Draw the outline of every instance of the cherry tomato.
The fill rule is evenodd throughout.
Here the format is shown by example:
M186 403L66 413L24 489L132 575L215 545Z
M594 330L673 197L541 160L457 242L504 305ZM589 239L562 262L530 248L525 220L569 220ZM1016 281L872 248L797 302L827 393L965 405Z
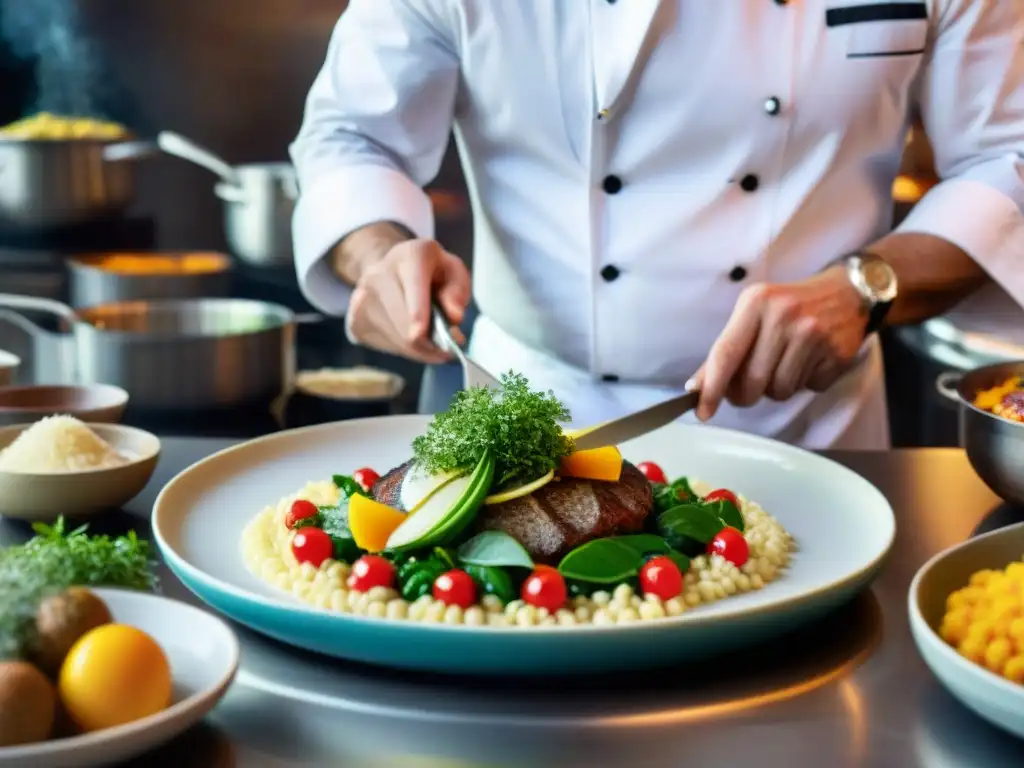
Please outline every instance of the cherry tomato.
M353 477L365 490L369 491L380 477L372 468L365 467L353 471Z
M652 462L646 461L638 464L637 467L647 478L651 483L668 484L667 478L663 470L656 464Z
M383 557L372 555L364 555L354 562L348 581L349 588L358 591L365 592L377 586L390 588L394 585L395 575L395 570L393 565Z
M710 503L718 501L727 501L733 504L738 509L740 509L740 503L736 495L732 492L726 489L716 489L707 494L704 498L705 502Z
M708 545L708 552L712 554L719 554L726 560L738 567L743 566L749 558L749 545L741 532L731 527L726 527L716 535Z
M464 570L454 569L440 575L434 582L432 590L434 598L448 605L456 605L464 609L471 607L476 601L476 586L472 578Z
M640 585L644 594L653 594L663 600L667 600L679 596L683 589L683 575L676 563L668 557L659 556L653 558L642 566L639 576Z
M297 522L314 516L318 514L318 508L311 502L304 499L297 499L291 506L285 517L285 524L288 529L293 529Z
M333 543L329 535L319 528L310 527L299 530L294 536L291 544L292 552L299 563L309 563L317 568L333 554Z
M521 599L525 602L539 608L544 608L553 613L563 607L567 600L567 587L563 577L557 569L545 566L538 566L524 582L521 589Z

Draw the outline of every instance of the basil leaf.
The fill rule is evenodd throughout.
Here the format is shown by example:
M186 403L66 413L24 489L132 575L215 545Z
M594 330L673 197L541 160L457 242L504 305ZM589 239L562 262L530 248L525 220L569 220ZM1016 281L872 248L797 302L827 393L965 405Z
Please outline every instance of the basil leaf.
M731 502L725 499L720 499L709 504L705 504L706 508L713 512L725 525L736 529L742 533L745 529L743 517L739 509Z
M613 541L631 548L642 558L648 555L658 555L667 554L671 549L662 536L647 534L636 534L634 535L626 535L609 538Z
M353 477L345 475L332 475L332 481L339 490L341 497L340 501L344 502L355 495L369 496L370 495Z
M477 565L466 565L464 569L476 583L479 591L484 594L494 594L506 604L516 599L517 594L510 575L503 568Z
M671 487L675 489L677 497L682 501L697 501L700 497L691 487L686 477L681 477L671 483Z
M567 553L557 568L566 579L603 584L616 584L636 575L642 562L642 555L629 546L618 542L613 538L595 539Z
M458 558L464 565L519 567L532 569L534 564L528 552L516 539L502 531L485 531L475 536L461 545L457 552Z
M726 525L706 506L701 504L692 503L680 505L663 513L659 517L659 527L667 540L677 540L682 537L690 538L705 544L711 541Z
M678 497L678 492L673 486L659 483L652 483L653 495L653 510L655 514L659 514L679 505L682 500Z

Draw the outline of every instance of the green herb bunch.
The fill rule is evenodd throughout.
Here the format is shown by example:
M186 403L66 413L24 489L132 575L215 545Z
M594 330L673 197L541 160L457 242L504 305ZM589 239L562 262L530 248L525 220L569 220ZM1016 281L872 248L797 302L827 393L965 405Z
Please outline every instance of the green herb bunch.
M115 538L103 535L91 536L86 533L86 525L67 533L64 522L61 518L52 526L34 525L36 536L24 544L0 549L0 660L22 658L33 639L35 613L41 601L72 586L104 586L143 590L155 588L156 583L149 543L139 539L134 532Z
M415 460L431 473L472 470L488 448L495 458L495 489L500 490L512 488L535 480L558 466L559 460L572 451L572 440L563 433L561 423L570 421L570 413L551 391L546 393L532 391L525 376L511 372L501 377L502 391L480 387L458 392L448 410L435 416L427 431L412 442Z

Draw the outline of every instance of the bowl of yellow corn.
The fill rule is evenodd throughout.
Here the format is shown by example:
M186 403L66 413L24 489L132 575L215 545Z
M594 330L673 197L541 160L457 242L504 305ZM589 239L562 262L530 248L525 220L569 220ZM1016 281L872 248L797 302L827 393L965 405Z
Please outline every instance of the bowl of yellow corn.
M1018 524L973 538L934 557L917 573L911 585L908 602L910 625L915 642L925 662L950 693L984 719L1024 739L1024 524Z

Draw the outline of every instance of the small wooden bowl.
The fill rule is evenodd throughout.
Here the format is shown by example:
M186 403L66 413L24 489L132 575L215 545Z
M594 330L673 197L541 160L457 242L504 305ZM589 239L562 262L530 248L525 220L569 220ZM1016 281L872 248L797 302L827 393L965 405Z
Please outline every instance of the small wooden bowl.
M62 516L72 519L78 519L121 507L141 492L151 478L159 459L160 440L152 434L135 428L112 424L89 424L90 429L130 460L127 464L113 468L54 473L25 473L0 471L0 515L33 522L51 522ZM0 429L0 452L11 443L32 424L21 424Z
M121 421L130 396L124 389L111 385L97 384L85 386L19 386L0 389L0 427L33 423L51 415L70 415L83 422L114 424Z

